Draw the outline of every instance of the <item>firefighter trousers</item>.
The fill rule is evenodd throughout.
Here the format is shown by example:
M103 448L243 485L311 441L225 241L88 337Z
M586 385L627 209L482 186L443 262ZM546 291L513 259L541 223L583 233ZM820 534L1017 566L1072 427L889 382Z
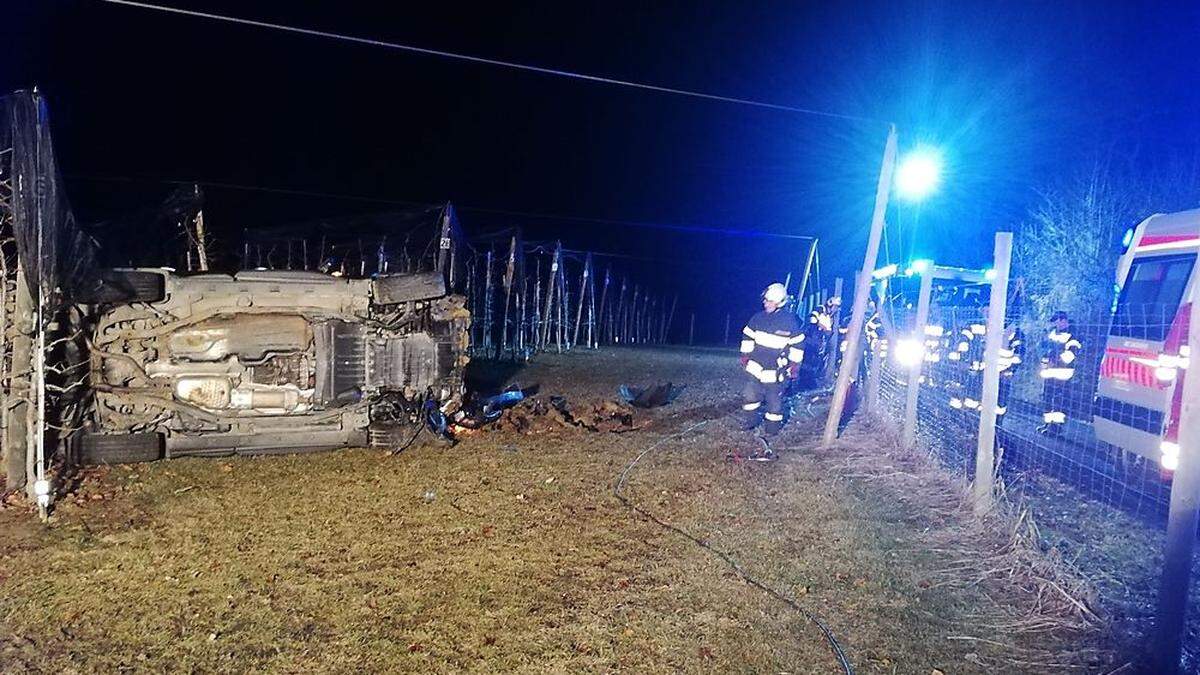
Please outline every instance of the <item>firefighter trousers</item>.
M757 425L761 414L765 419L764 430L766 434L773 435L779 432L783 424L783 394L786 383L764 383L757 380L748 378L742 392L744 421L743 425L745 429L750 429Z
M1067 398L1069 394L1069 380L1063 380L1046 378L1044 382L1042 399L1043 415L1043 423L1052 428L1061 428L1067 422L1066 409Z

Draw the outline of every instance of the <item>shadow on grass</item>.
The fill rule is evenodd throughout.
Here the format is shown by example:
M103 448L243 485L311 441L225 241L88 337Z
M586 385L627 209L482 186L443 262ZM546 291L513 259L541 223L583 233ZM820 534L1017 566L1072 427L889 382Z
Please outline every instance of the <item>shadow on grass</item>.
M468 391L483 396L489 396L500 392L525 367L525 363L504 359L500 360L475 358L467 365L465 375L465 383ZM520 383L526 386L533 383Z

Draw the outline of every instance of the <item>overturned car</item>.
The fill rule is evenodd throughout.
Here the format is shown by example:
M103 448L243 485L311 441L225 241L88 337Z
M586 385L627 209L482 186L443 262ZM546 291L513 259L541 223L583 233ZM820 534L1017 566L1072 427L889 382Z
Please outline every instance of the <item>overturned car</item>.
M392 446L423 422L422 411L434 406L445 413L462 405L470 319L461 296L447 294L444 276L436 272L349 279L309 271L283 270L180 276L164 270L140 269L106 273L101 294L107 308L96 318L88 350L94 403L88 427L74 442L82 462L130 462L191 455L286 453L365 445Z

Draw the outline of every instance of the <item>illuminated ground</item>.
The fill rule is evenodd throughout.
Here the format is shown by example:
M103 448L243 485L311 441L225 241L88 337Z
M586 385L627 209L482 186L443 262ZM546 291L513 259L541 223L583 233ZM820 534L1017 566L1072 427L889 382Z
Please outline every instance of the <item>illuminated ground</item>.
M1052 607L1022 573L1004 535L963 517L953 484L912 458L895 457L853 426L848 440L833 450L814 450L814 422L798 419L779 440L784 458L772 465L729 463L726 452L754 448L752 436L732 429L734 358L714 351L610 351L539 358L536 365L494 378L542 383L542 395L563 394L572 402L610 397L618 383L667 380L688 386L679 402L640 420L636 431L616 435L563 428L538 434L482 433L450 449L426 443L395 457L364 450L304 456L171 462L116 468L88 480L45 530L19 508L0 509L0 664L15 671L213 670L336 671L670 671L837 672L837 664L819 630L799 612L743 580L712 553L624 507L613 495L613 482L630 461L656 440L709 421L649 453L630 474L628 495L640 506L733 557L747 572L825 620L859 673L1045 672L1078 665L1095 669L1110 657L1089 649L1095 634Z

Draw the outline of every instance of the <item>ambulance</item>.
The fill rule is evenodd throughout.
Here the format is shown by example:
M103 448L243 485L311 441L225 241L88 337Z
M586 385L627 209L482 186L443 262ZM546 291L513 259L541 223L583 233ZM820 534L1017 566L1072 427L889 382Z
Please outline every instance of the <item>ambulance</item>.
M1200 291L1194 272L1200 247L1200 209L1150 216L1125 235L1126 250L1118 262L1116 302L1101 364L1093 414L1093 425L1098 440L1160 463L1164 470L1175 470L1179 456L1178 433L1183 381L1189 365L1188 328L1190 307Z

